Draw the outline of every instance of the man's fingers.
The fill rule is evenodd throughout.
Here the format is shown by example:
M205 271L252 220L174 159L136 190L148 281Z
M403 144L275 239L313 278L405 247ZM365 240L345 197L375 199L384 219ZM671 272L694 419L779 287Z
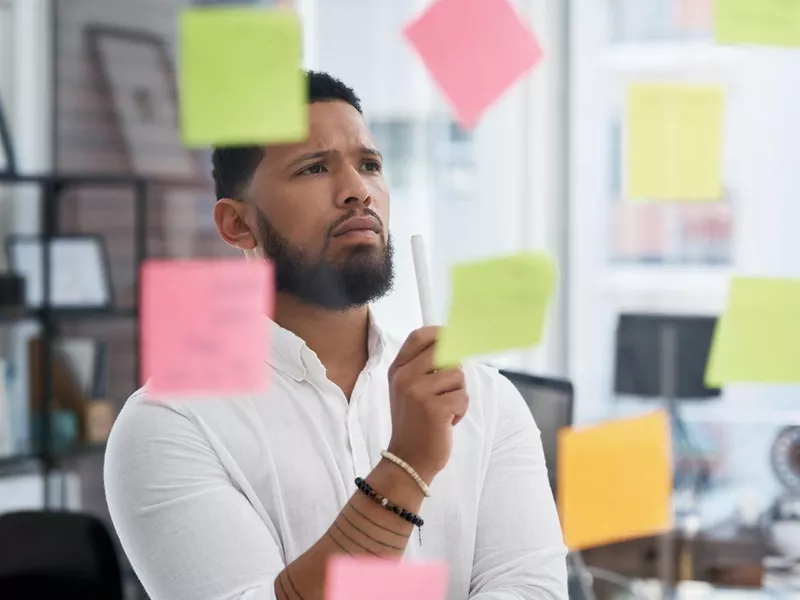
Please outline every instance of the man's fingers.
M458 368L438 371L427 376L432 387L432 391L438 395L445 394L459 390L464 389L465 385L465 378L462 370Z
M442 404L442 409L447 411L454 415L453 425L457 424L465 415L468 409L469 403L469 399L466 390L462 388L454 391L439 395L436 400L441 400Z
M399 351L390 368L390 373L405 365L413 360L420 354L434 344L437 338L439 327L432 326L420 328L414 331L410 334Z

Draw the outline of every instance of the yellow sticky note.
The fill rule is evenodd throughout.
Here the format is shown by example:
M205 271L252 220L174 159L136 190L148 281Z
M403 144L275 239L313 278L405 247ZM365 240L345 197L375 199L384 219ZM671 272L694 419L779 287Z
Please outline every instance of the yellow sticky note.
M248 7L204 7L184 10L180 17L179 31L180 45L179 84L181 133L185 144L189 147L214 145L223 146L290 142L305 139L308 127L307 84L301 66L302 38L298 17L289 11Z
M739 277L731 280L727 307L717 324L707 366L705 378L706 384L715 387L728 383L800 383L800 280L768 278L748 278Z
M612 421L586 428L560 430L558 437L557 491L559 511L566 544L572 551L665 532L672 527L672 466L670 424L666 411L658 411L641 417Z
M720 86L663 84L635 84L628 89L626 136L626 194L629 198L672 201L714 201L722 198L722 156L724 93Z
M438 367L454 366L471 356L524 348L537 344L542 336L548 303L555 285L556 269L551 258L542 253L524 253L511 256L455 265L451 271L451 300L448 320L437 343L435 361Z
M800 47L800 3L796 0L716 0L714 25L716 41L721 44L749 44Z

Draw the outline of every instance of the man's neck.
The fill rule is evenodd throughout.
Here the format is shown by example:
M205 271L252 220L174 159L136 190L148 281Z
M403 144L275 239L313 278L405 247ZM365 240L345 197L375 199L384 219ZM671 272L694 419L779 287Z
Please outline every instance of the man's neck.
M308 347L314 352L330 374L353 373L358 374L365 366L368 356L368 344L369 312L366 306L340 311L331 310L305 303L292 296L278 292L275 299L275 322L304 340Z

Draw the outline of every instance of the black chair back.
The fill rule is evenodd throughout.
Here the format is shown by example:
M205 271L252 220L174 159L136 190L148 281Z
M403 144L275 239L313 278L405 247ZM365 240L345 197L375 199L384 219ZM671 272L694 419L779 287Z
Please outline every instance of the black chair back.
M89 600L123 600L122 578L117 552L111 537L104 523L91 515L68 512L53 512L23 511L0 515L0 598L7 600L40 597Z
M535 376L526 373L504 370L499 371L513 383L527 404L541 432L541 436L551 487L556 494L557 436L559 430L572 425L573 419L574 389L571 382L567 380Z

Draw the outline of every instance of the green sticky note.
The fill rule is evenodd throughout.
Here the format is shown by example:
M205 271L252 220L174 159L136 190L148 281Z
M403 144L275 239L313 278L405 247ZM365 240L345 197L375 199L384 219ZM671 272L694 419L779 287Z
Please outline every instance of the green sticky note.
M727 308L718 322L715 332L705 376L706 386L716 387L729 383L800 383L800 280L764 278L734 278L731 283Z
M744 44L800 47L800 2L796 0L715 0L715 21L714 25L716 41L721 44Z
M458 365L463 359L473 356L529 347L537 344L542 338L548 303L555 285L556 269L551 257L540 253L525 253L512 256L455 265L451 271L451 300L448 321L442 331L436 347L435 364L440 368Z
M184 10L180 17L179 31L180 45L179 84L181 133L185 144L190 147L214 145L221 146L293 142L306 139L308 126L307 83L301 67L302 39L299 19L289 11L248 7L204 7Z
M649 84L635 84L628 89L626 135L627 160L626 177L626 195L631 198L657 200L698 202L719 200L722 196L722 158L724 93L722 87L709 85Z

